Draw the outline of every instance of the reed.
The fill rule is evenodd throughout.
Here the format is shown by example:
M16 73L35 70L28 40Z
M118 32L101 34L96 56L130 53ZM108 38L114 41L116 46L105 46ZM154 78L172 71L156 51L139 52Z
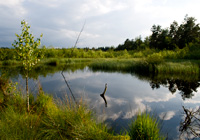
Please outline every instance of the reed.
M64 64L80 63L88 63L92 61L94 59L86 58L49 58L47 59L43 59L40 63L40 64L44 64L54 66L56 66Z
M156 66L156 70L158 73L162 73L171 74L169 73L176 74L199 74L199 67L198 65L194 63L188 62L176 63L168 62L166 63L160 64Z
M130 135L131 140L163 140L166 138L162 136L160 132L160 126L159 119L150 114L150 113L145 112L143 113L138 113L135 120L130 124L128 132L129 132L129 137Z
M156 59L157 57L153 55L152 57L148 57L148 59L132 59L124 60L126 59L120 60L114 59L97 61L93 62L88 67L95 71L99 70L108 71L118 71L122 72L141 73L146 73L169 74L199 74L199 63L198 63L195 61L191 61L181 60L178 62L165 62L162 58L158 59Z

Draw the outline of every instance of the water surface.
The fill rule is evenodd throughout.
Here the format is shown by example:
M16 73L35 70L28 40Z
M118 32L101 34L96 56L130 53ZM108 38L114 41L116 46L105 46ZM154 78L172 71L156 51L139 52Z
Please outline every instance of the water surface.
M110 126L118 133L127 128L133 118L134 118L138 111L143 111L147 110L151 111L163 120L163 126L162 131L164 134L168 134L169 139L179 139L179 129L180 123L184 118L183 114L184 112L182 106L189 108L196 108L200 106L199 82L199 78L192 78L188 80L182 80L176 77L166 78L161 78L153 76L144 76L131 73L113 72L93 71L87 67L84 68L73 70L64 70L64 75L71 88L73 93L76 100L82 99L86 101L91 109L95 111L100 121L104 121ZM39 82L45 92L59 98L66 98L66 95L71 98L71 94L68 88L62 75L61 74L61 70L55 70L54 72L43 74L38 73L37 80L29 79L30 90L34 92ZM12 79L19 82L23 85L26 83L20 73L16 73L16 74ZM105 96L107 103L107 108L104 101L100 95L103 92L106 82L108 86Z

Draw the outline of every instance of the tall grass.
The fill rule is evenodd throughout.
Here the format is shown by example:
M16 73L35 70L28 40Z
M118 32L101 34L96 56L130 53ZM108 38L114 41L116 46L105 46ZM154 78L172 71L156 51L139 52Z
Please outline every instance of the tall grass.
M41 64L45 64L55 66L63 64L67 64L78 63L87 63L92 61L94 59L84 58L72 58L74 59L68 58L47 58L49 59L44 59L39 63Z
M160 132L160 126L159 119L155 117L150 115L150 113L145 112L143 113L138 113L138 114L135 120L130 124L128 132L129 132L129 137L130 135L131 140L163 140L166 138L162 136Z
M61 101L59 99L59 104L57 104L58 100L53 99L53 97L47 95L41 90L36 99L34 99L34 96L30 96L30 111L28 114L26 111L26 99L22 95L18 94L10 94L9 99L7 100L2 100L0 104L1 108L0 113L0 139L28 139L32 140L39 139L50 139L54 140L61 139L74 139L89 140L87 139L94 140L106 140L122 138L123 139L130 139L123 136L117 136L117 137L113 135L112 131L109 131L105 124L97 122L95 115L83 102L79 102L79 104L76 104L70 101L71 100Z
M95 71L99 70L108 71L117 71L124 72L141 73L145 73L170 74L199 74L199 66L197 62L194 62L182 60L179 62L165 62L162 57L156 57L159 55L152 55L145 59L132 59L124 60L126 59L120 60L115 59L113 60L104 60L92 62L88 67Z
M8 108L0 113L1 117L0 118L1 122L0 123L0 139L14 139L18 140L27 139L36 139L36 137L39 132L39 126L41 121L39 116L35 114L31 114L16 112L16 110L12 107L8 107Z
M179 74L199 74L199 66L196 64L190 62L186 62L178 63L166 62L168 63L164 63L156 66L156 69L158 73L165 73L170 74L168 73Z

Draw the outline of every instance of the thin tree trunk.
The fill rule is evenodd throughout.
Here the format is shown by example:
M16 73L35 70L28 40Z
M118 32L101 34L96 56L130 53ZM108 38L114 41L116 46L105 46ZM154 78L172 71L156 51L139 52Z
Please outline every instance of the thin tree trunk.
M29 96L28 83L28 73L27 71L26 78L26 88L27 102L27 110L29 113Z

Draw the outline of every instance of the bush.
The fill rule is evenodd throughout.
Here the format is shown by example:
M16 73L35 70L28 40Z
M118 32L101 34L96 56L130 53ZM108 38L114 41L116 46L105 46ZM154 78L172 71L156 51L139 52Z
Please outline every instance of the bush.
M153 53L155 54L150 55L146 58L146 62L150 64L158 64L163 62L163 56L160 55L162 54L157 53Z

